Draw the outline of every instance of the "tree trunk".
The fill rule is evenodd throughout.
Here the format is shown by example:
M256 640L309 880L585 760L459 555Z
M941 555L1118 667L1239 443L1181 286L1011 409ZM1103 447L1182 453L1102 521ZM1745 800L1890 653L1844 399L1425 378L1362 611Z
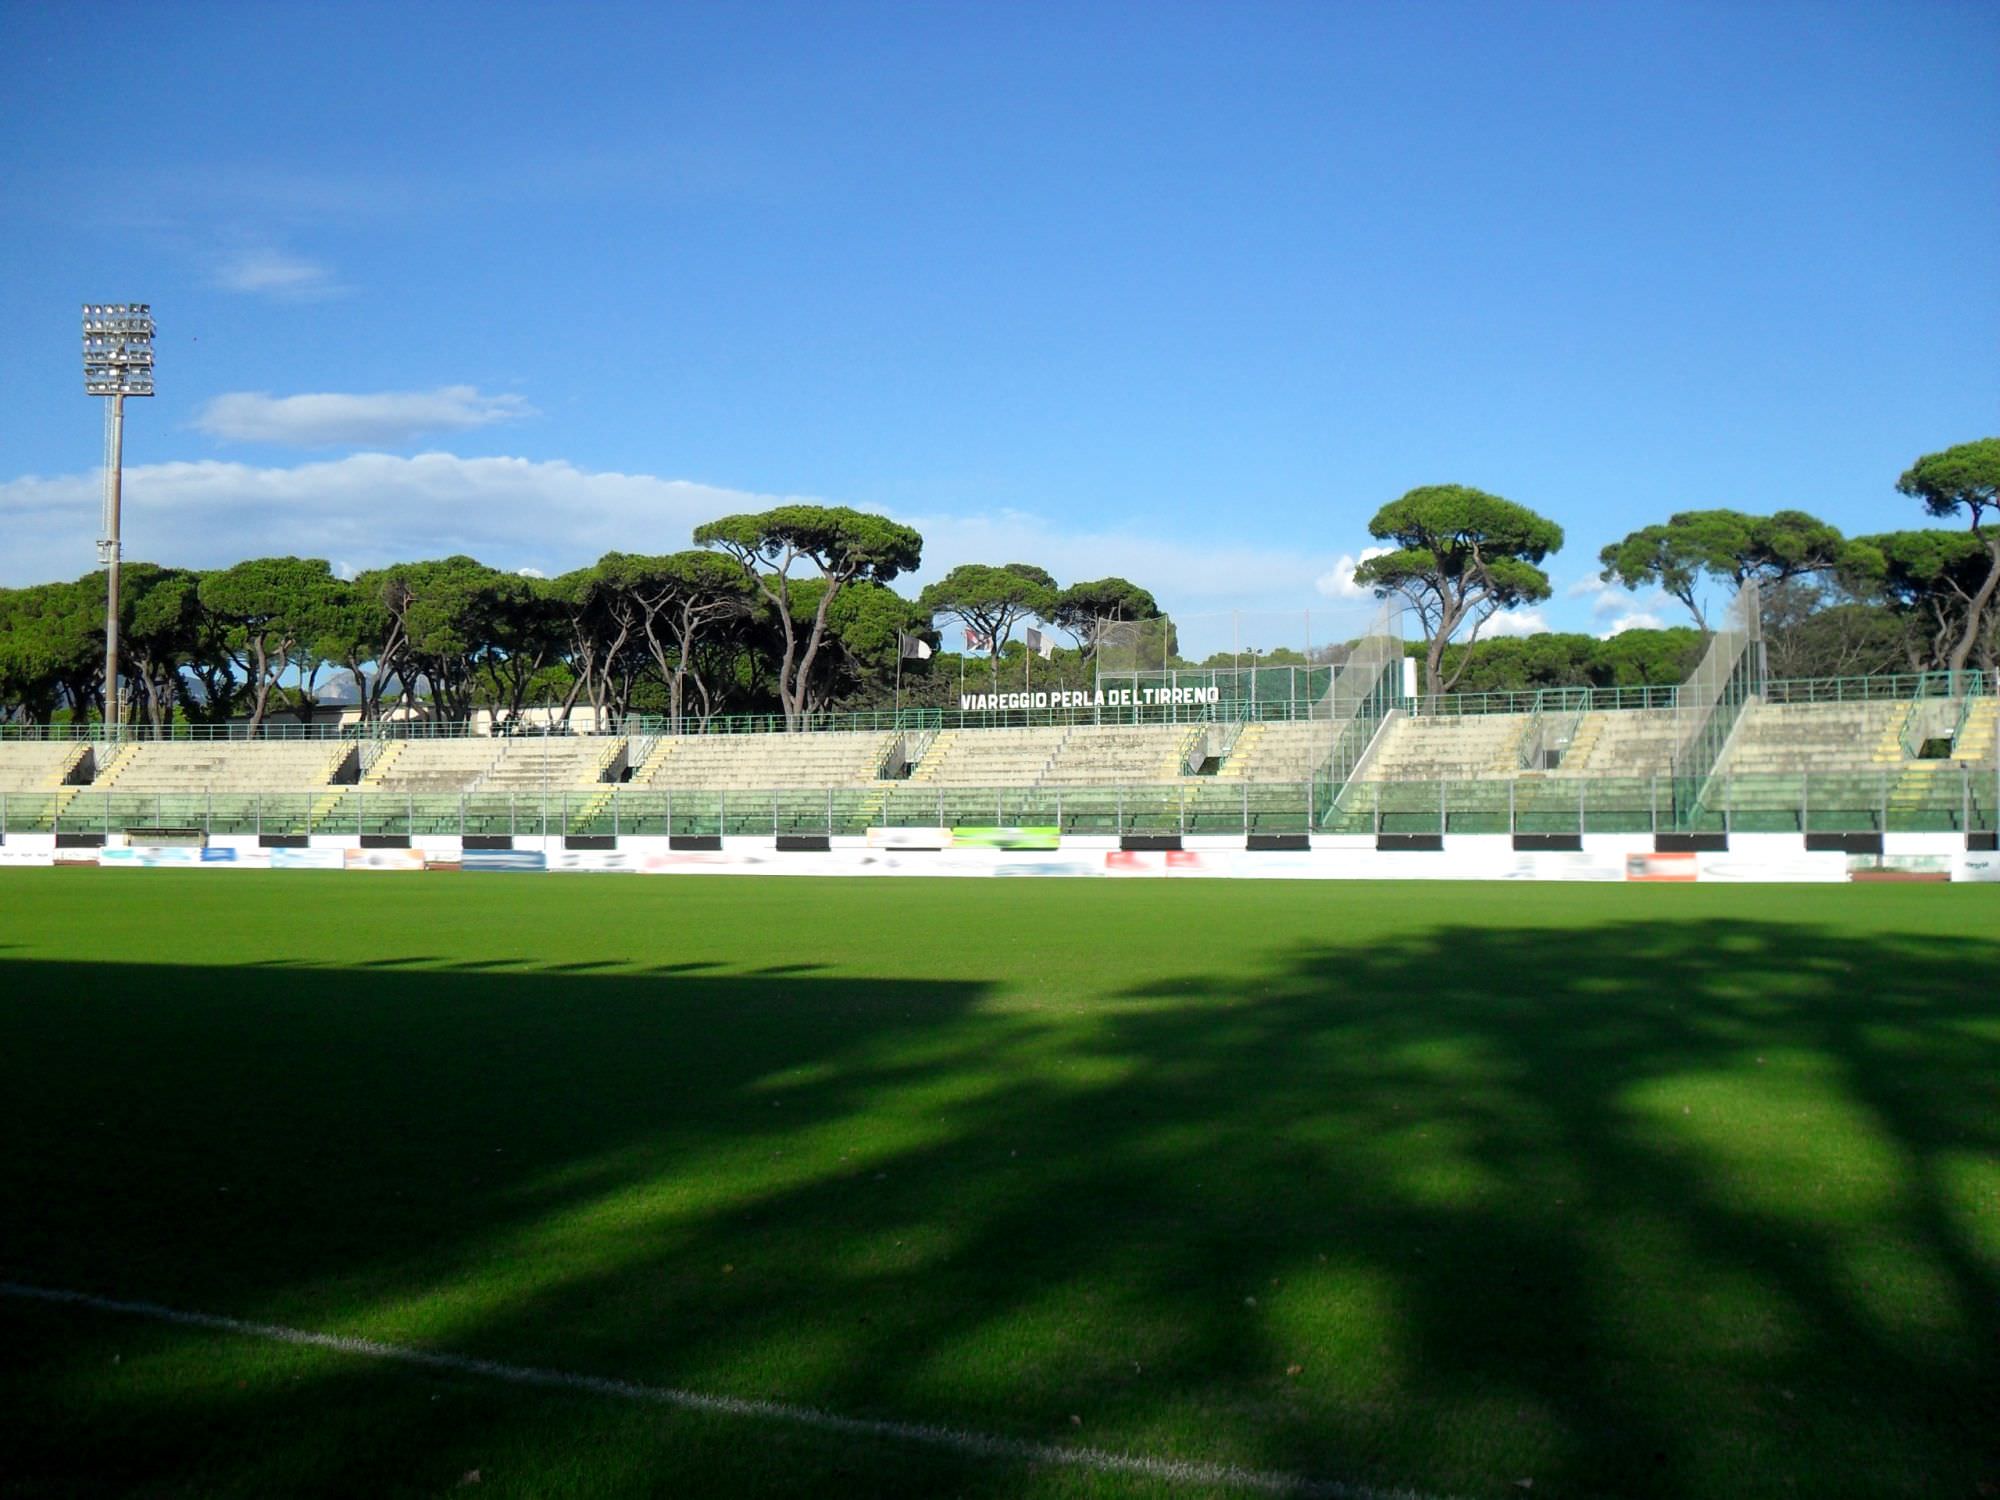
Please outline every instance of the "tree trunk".
M1968 604L1963 630L1951 652L1948 665L1953 675L1963 672L1971 653L1979 639L1985 613L2000 586L2000 533L1990 539L1983 539L1991 561L1987 576Z
M823 641L826 623L831 603L847 580L833 575L826 575L826 588L817 607L811 632L806 649L796 668L791 705L787 717L787 732L803 731L807 726L806 719L810 711L810 674ZM788 659L791 653L791 638L788 624ZM781 683L781 701L785 698Z

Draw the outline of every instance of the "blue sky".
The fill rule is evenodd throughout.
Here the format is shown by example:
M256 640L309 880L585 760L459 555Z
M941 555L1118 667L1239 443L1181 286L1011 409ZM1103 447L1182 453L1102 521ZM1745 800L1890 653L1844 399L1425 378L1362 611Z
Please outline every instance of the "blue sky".
M957 561L1042 561L1063 580L1125 572L1180 612L1355 609L1342 584L1376 507L1418 483L1471 483L1539 508L1568 529L1542 622L1601 631L1674 608L1588 584L1601 544L1680 507L1803 505L1855 531L1922 523L1892 482L1915 455L1997 430L2000 9L1985 4L1465 5L95 6L0 4L0 584L79 574L92 565L100 412L81 392L75 320L82 300L150 299L160 320L159 397L132 413L127 555L204 565L277 550L358 566L452 549L553 573L607 551L679 548L696 521L786 495L885 509L925 530L928 576Z

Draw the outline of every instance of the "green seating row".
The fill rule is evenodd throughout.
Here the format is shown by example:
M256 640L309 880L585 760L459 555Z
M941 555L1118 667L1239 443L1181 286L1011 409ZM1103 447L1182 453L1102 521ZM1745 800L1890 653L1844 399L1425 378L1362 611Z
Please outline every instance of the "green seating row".
M1676 783L1670 778L1545 778L1359 783L1344 787L1201 781L1120 787L947 788L901 783L831 789L760 792L607 788L552 794L407 794L338 787L291 793L98 793L87 788L0 796L0 831L114 833L140 827L200 827L213 835L714 834L749 836L795 833L860 836L873 826L1056 826L1066 834L1173 833L1223 836L1257 832L1410 833L1642 833L1663 829L1757 832L1991 831L2000 819L2000 779L1993 771L1950 769L1915 778L1888 773L1719 777Z

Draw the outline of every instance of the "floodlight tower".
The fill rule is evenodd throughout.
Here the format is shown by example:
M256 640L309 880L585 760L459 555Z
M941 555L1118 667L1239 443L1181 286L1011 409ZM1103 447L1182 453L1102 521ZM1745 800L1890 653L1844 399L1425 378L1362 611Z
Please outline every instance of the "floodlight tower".
M99 561L107 567L106 655L104 701L105 731L110 738L122 731L122 708L119 695L119 621L121 542L122 441L125 397L151 397L154 393L154 325L149 304L119 304L84 304L82 310L83 360L87 394L111 398L106 409L103 519L98 545Z

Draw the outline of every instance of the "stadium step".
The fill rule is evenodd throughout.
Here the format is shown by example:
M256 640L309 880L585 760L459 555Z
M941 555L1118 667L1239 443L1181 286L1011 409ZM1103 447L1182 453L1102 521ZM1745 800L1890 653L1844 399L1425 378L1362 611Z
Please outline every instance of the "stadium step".
M655 745L642 764L633 774L630 784L649 786L654 784L681 741L676 737L663 736Z
M398 740L388 742L383 745L358 782L363 789L378 787L386 774L392 770L404 751L407 742Z
M1241 780L1256 757L1257 749L1265 737L1266 726L1258 721L1244 726L1216 774L1218 780Z
M614 800L613 788L607 787L590 796L570 812L569 819L570 831L598 832L597 822L606 815Z
M1989 764L1993 762L1996 742L1996 726L2000 724L2000 711L1989 703L1983 712L1976 710L1969 716L1953 747L1952 760L1967 764Z
M129 768L137 758L140 747L134 743L128 743L121 746L108 762L99 763L92 785L100 789L110 789L115 783L119 775Z
M1906 759L1901 741L1902 720L1898 718L1885 723L1873 748L1871 759L1879 764L1900 764Z
M927 747L908 779L913 782L929 783L935 781L939 767L950 753L962 731L946 729L938 732Z
M51 811L51 821L49 825L51 829L59 827L64 813L67 809L83 792L86 788L78 786L63 786L56 791Z
M1584 714L1562 753L1561 764L1564 769L1585 764L1594 752L1603 733L1603 721L1600 715Z
M315 798L308 815L308 830L314 832L326 831L322 826L345 801L346 789L339 789Z

